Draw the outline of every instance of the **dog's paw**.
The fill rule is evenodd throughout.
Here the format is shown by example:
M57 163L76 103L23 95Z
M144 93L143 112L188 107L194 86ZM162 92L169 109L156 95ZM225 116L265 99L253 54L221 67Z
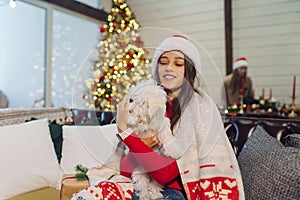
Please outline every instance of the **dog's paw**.
M148 191L144 190L140 192L138 196L139 196L139 200L148 200L155 199L157 198L152 198L150 193Z
M149 190L149 199L159 199L163 198L163 196L161 192L161 191L160 187L157 191L156 189L153 191Z
M148 192L150 196L150 199L158 199L163 197L163 196L161 192L162 191L161 187L157 182L153 181L149 184L148 188Z

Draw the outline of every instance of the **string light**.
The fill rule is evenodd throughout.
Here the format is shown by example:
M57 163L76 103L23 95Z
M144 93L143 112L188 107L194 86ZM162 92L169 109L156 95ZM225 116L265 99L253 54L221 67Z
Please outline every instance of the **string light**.
M95 63L94 68L94 77L85 81L89 93L82 96L87 101L86 106L93 109L95 108L104 111L115 111L117 103L121 101L132 85L133 85L140 81L151 77L150 68L150 61L146 58L147 52L143 47L143 43L137 31L139 24L136 22L135 17L124 0L114 0L111 12L108 16L107 23L100 27L101 39L98 46L99 58Z
M16 3L15 0L10 0L9 3L9 4L11 8L15 8L16 7Z
M11 8L15 8L16 7L16 3L15 0L0 0L0 6L4 6L8 4L10 7Z

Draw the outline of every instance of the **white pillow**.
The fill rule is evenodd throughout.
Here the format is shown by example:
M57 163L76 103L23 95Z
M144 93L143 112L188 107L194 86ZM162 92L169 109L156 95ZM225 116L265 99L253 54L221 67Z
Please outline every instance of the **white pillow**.
M0 157L1 161L0 168L1 175L0 176L0 199L5 199L27 192L40 188L48 186L55 187L59 187L62 174L55 152L48 125L48 119L42 119L21 124L5 126L0 127Z
M63 137L62 156L60 165L62 169L65 174L72 174L76 173L75 168L76 165L81 164L86 167L89 168L103 165L107 159L114 151L118 143L118 138L116 137L117 129L116 124L107 124L109 125L97 126L63 126Z

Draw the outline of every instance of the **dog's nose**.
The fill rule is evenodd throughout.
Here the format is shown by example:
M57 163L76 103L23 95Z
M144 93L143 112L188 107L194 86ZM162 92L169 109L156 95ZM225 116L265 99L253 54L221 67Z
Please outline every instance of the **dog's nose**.
M133 101L132 97L131 99L130 97L129 102L132 103Z
M164 88L164 85L160 83L156 83L156 85L162 88Z

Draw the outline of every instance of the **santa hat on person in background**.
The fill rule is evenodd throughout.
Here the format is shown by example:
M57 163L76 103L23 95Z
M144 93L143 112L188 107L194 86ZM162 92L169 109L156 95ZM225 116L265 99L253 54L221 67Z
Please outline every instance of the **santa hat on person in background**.
M247 61L245 57L240 57L242 58L237 58L234 63L233 66L233 70L234 70L240 67L248 67L248 65Z

